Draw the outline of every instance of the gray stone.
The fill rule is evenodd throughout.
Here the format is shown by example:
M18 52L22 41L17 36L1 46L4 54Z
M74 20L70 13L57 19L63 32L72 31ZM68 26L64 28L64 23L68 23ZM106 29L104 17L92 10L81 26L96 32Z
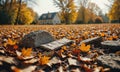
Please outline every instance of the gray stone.
M64 38L59 40L58 40L48 43L40 45L40 47L45 49L48 50L56 50L62 46L68 44L72 43L74 41Z
M51 42L55 40L51 34L45 31L39 30L40 31L35 31L28 34L24 36L24 38L20 41L19 45L23 47L38 47L42 44L45 44Z
M103 50L104 49L109 51L107 52L112 52L113 53L117 51L120 51L120 41L103 41L105 42L101 42Z
M118 56L114 54L110 53L112 54L108 54L102 55L97 58L98 60L98 64L103 66L104 67L110 68L110 72L120 72L120 56Z
M91 44L92 46L92 44L96 47L100 47L101 45L102 40L103 42L102 37L93 37L95 38L91 38L81 41L80 45L81 44L83 43L87 44Z

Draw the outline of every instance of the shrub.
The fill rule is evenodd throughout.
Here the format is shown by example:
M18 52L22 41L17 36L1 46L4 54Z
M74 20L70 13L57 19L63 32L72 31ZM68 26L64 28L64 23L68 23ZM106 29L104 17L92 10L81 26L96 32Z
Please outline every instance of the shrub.
M102 23L103 21L101 17L98 17L95 19L95 23Z

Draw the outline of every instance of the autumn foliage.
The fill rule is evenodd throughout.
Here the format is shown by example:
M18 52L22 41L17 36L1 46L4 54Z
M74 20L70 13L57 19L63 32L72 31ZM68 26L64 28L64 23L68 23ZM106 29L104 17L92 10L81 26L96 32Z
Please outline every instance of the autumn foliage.
M39 61L40 65L44 65L48 63L50 58L51 57L43 56L39 58L40 60Z
M111 21L112 20L120 20L120 8L119 10L120 6L120 0L114 0L114 2L111 9L110 10L108 15Z
M85 43L82 43L80 47L80 50L83 52L88 52L90 49L90 45L87 45L86 47Z
M22 52L21 56L25 57L29 57L30 56L32 52L32 48L26 48L28 49L23 48L22 51Z
M95 48L93 44L80 43L84 40L100 36L103 40L103 41L112 40L117 40L120 38L119 36L120 32L119 29L120 25L118 24L97 24L99 25L94 24L90 24L90 25L54 25L29 26L6 26L1 26L0 29L0 38L1 36L0 43L0 51L1 55L0 57L0 61L3 62L3 65L0 65L4 67L5 66L8 65L9 70L16 71L21 71L26 72L26 70L30 72L35 71L47 71L49 68L52 72L52 70L60 71L61 70L65 70L69 69L68 71L76 70L76 69L72 69L72 66L76 66L74 67L79 69L78 72L82 71L85 72L93 72L91 71L98 72L104 72L106 69L106 67L99 65L96 58L104 54L103 50L102 50L99 48ZM44 50L43 50L40 48L22 48L22 47L18 45L19 41L27 34L37 30L46 30L51 34L53 35L56 40L61 39L65 37L66 38L74 41L74 43L62 46L57 50L50 51ZM116 52L116 55L119 55L119 52ZM111 69L109 68L107 70L108 71ZM4 64L5 61L7 63L5 64ZM2 68L4 69L6 68Z
M8 39L6 43L4 43L5 48L7 45L15 45L16 43L16 41L14 41L9 38Z
M19 1L15 0L13 1L9 1L5 0L5 3L3 0L1 0L0 3L0 24L17 24L16 21L17 20L18 20L18 24L31 24L35 18L34 19L35 15L34 11L30 8L28 8L26 3L24 2L22 2L20 9L21 9L18 15ZM3 3L1 2L3 1Z

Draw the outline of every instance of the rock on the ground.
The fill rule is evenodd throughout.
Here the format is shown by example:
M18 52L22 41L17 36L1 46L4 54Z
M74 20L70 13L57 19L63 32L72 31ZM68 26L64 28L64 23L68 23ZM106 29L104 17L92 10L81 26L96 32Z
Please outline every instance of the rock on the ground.
M118 56L114 54L110 53L112 54L108 54L102 55L97 58L98 60L98 64L102 65L104 67L110 68L110 71L113 72L120 72L120 56Z
M102 38L103 37L98 37L100 36L92 38L91 38L81 41L80 45L82 43L88 44L92 44L96 47L100 47L101 46Z
M74 41L64 38L59 40L57 40L49 43L43 44L39 47L46 49L47 50L56 50L63 46L64 45L70 44Z
M51 34L45 31L39 30L40 31L35 31L28 34L24 36L22 40L20 41L19 45L23 47L38 47L42 44L45 44L51 42L55 40Z
M113 53L117 51L120 51L120 41L103 41L105 42L101 42L103 50L104 49L109 51L107 52L112 52Z

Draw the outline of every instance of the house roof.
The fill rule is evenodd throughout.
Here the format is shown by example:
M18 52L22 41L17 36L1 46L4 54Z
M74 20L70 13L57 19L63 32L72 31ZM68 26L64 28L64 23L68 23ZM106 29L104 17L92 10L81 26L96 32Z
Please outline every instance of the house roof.
M45 13L40 16L39 20L42 20L53 19L57 13L58 12L48 13L50 12L46 13Z

